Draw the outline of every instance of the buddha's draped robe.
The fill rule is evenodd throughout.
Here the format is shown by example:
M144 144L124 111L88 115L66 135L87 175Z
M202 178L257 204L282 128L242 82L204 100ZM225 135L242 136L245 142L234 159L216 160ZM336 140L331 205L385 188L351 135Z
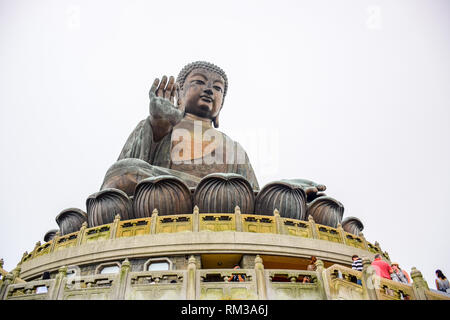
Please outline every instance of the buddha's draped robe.
M172 150L176 145L172 139L172 134L177 131L177 126L169 133L156 143L153 139L153 132L149 116L139 123L130 135L123 148L118 159L119 160L130 158L135 158L143 160L152 166L152 176L163 175L174 175L185 181L187 185L191 187L196 186L200 179L208 174L216 172L231 173L239 174L246 178L250 183L255 191L260 189L254 172L246 152L239 143L234 141L226 135L214 128L212 132L222 138L223 156L224 161L218 163L206 164L194 155L187 155L186 152L178 159L193 160L190 164L182 163L173 160L172 154ZM191 120L185 118L180 122L180 127L189 127ZM214 147L209 146L208 150L214 149ZM216 141L216 139L211 139L212 142ZM202 158L205 154L199 156ZM205 144L201 147L205 148ZM201 163L195 164L200 161Z

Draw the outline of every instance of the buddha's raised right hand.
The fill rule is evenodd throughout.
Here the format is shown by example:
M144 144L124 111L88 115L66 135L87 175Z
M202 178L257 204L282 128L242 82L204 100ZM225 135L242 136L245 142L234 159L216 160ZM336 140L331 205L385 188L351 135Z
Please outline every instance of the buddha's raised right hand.
M175 94L177 89L177 85L175 82L174 77L170 77L168 82L167 76L163 75L161 81L157 78L155 79L149 93L150 101L150 119L153 131L153 136L155 141L159 141L164 136L171 131L172 127L176 125L184 116L184 108L177 108L174 104Z

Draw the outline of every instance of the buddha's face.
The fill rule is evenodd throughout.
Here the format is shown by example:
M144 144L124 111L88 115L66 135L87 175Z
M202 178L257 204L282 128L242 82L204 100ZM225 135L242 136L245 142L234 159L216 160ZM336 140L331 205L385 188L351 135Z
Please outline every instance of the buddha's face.
M222 105L224 89L224 84L225 82L222 76L217 73L199 68L191 71L188 75L185 80L183 89L179 96L180 102L185 108L185 112L204 118L213 120L219 113Z

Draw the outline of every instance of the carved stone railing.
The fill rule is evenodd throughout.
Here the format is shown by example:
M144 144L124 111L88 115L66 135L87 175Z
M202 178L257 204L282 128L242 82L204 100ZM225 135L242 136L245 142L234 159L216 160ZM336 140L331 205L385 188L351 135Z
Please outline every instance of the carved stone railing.
M73 232L75 233L71 233L64 236L57 236L53 239L54 245L53 251L57 251L62 250L66 248L72 247L77 245L78 238L80 232Z
M110 224L105 224L107 225L102 225L95 227L85 229L81 242L81 244L102 240L107 240L111 238L112 238L112 230L111 232L112 225Z
M267 283L267 298L271 300L323 300L324 298L321 281L320 280L317 272L313 271L295 270L266 270L265 275Z
M193 214L185 214L187 215L182 215L158 216L157 219L156 233L171 233L189 231L193 231Z
M363 276L362 272L361 272L335 264L325 270L323 277L326 284L326 291L329 299L334 300L365 300L365 294L364 289L362 285L362 280Z
M275 223L275 217L271 216L258 215L242 214L242 220L243 232L269 233L277 233L277 227Z
M366 250L367 246L368 246L367 242L363 239L362 238L350 233L344 231L345 243L350 246L361 249Z
M339 224L337 228L316 224L311 216L305 221L280 217L278 210L274 210L274 216L247 214L242 214L237 206L234 214L224 213L200 213L195 206L193 214L159 216L155 208L151 217L120 221L118 214L113 223L89 228L85 221L79 231L62 236L58 234L49 242L42 244L38 242L31 253L25 253L20 263L28 261L37 257L67 248L97 241L118 238L140 236L151 234L185 232L217 232L226 231L249 232L279 234L327 241L338 243L374 253L381 253L389 261L388 253L382 251L378 243L372 244L366 241L362 233L358 236L345 232Z
M118 222L118 225L115 237L117 238L124 237L130 237L149 234L151 230L151 218L140 218L142 219L137 219Z
M117 298L116 289L118 286L119 278L120 274L94 274L96 275L82 276L77 276L66 278L63 284L63 289L58 298L62 300L111 300Z
M234 214L222 214L199 214L199 231L211 231L215 232L226 231L236 231L236 223Z
M48 253L51 251L51 248L53 240L52 240L48 242L43 244L36 249L34 254L33 257L36 257L47 254Z
M414 282L410 285L396 282L376 276L369 260L363 259L363 271L359 272L343 266L335 265L325 269L321 260L316 261L316 271L275 269L264 270L263 261L258 255L255 259L255 266L251 269L197 269L197 260L191 256L186 270L146 271L131 272L130 262L125 258L117 274L98 274L83 276L77 275L67 276L67 267L60 268L54 279L32 281L25 283L16 283L19 268L7 274L0 288L0 299L11 300L34 300L38 299L55 300L78 299L94 300L101 299L127 300L132 299L187 299L191 300L212 299L271 299L315 299L387 300L414 299L429 300L450 300L448 295L430 290L420 272L413 268L411 275ZM234 275L242 275L245 281L241 282L228 281Z
M166 271L131 272L129 276L129 283L126 290L125 299L128 300L174 300L185 299L186 295L186 285L185 281L186 275L186 270L170 270Z
M302 237L307 238L312 238L314 233L313 233L310 222L305 221L301 221L293 219L285 218L280 218L281 220L281 230L283 230L289 235Z
M363 300L418 300L445 299L450 300L450 298L443 295L438 295L432 298L433 292L429 290L420 272L413 268L412 275L414 282L411 284L406 284L383 278L376 275L375 271L368 260L363 259L364 268L362 272L338 265L334 265L326 269L323 274L324 284L328 299Z
M5 296L7 300L49 300L54 298L55 284L55 280L39 280L26 283L15 284L9 285L8 289Z
M241 269L237 270L223 269L210 269L206 270L201 270L197 271L197 291L199 300L231 300L229 299L238 300L251 300L258 299L258 294L255 270L251 269ZM234 275L240 275L245 281L241 282L229 281Z
M417 299L413 289L412 285L402 283L387 279L374 276L378 278L373 282L379 285L375 289L375 291L379 300L415 300Z

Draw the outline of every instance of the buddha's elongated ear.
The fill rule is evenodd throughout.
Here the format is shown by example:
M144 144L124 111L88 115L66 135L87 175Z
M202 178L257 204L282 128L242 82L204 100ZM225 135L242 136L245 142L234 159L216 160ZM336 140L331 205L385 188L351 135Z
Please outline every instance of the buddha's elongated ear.
M217 115L213 120L214 127L217 128L219 127L219 115Z

